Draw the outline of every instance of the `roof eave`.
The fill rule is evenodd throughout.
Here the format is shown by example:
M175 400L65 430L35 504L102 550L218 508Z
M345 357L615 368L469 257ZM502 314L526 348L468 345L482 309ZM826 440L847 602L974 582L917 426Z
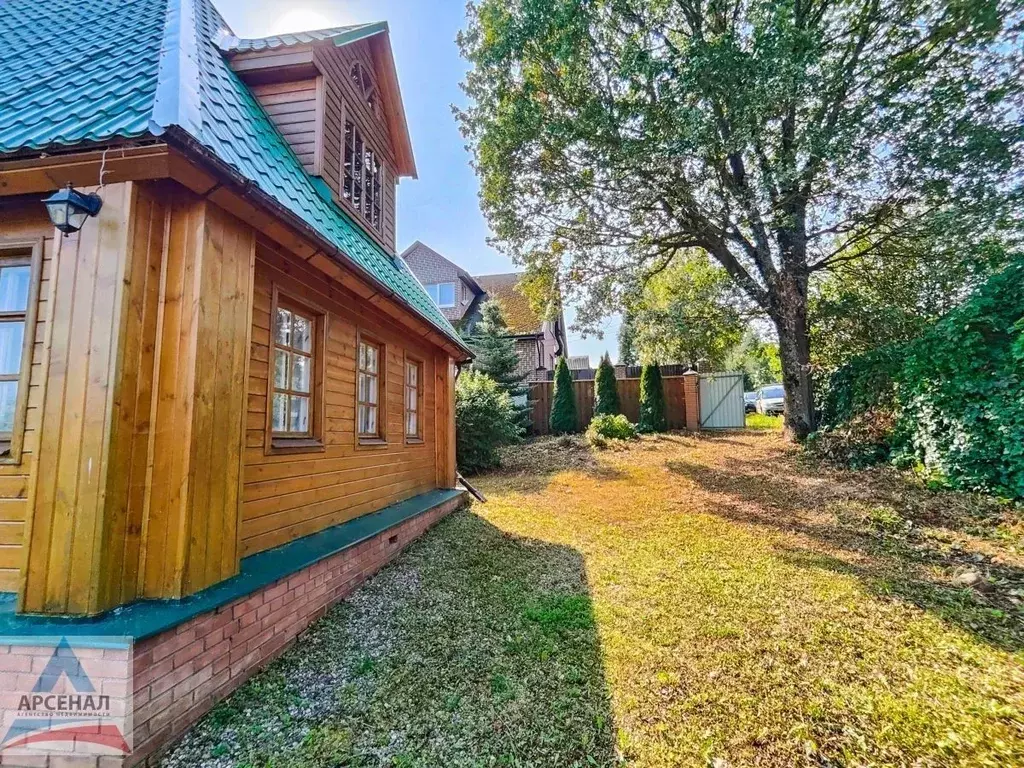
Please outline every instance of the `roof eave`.
M438 334L465 356L459 362L474 359L473 352L457 334L450 334L431 320L403 296L386 285L368 270L332 243L317 230L253 182L243 176L199 142L190 134L175 126L167 129L162 137L190 156L200 159L241 191L242 196L251 198L314 243L321 250L355 273L381 294L424 322Z

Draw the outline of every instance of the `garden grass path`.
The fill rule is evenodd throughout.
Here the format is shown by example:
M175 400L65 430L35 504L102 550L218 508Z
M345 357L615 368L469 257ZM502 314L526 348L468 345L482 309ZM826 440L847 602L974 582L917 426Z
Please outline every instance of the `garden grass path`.
M1018 509L962 494L933 493L890 471L840 472L812 464L775 432L645 438L629 447L593 453L576 440L545 439L513 450L504 471L477 479L489 502L449 517L320 622L280 659L214 710L164 759L167 766L718 766L1024 766L1024 526ZM981 592L955 582L967 570L986 576Z

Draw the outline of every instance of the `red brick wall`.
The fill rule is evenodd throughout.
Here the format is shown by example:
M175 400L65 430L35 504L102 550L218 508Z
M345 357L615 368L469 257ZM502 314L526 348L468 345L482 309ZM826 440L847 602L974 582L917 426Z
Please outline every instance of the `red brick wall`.
M279 655L308 625L352 591L433 524L464 503L459 497L237 601L136 644L134 661L135 681L134 753L127 763L133 765L148 761L268 661Z
M695 374L684 374L683 378L684 382L684 391L685 429L692 431L697 431L701 428L700 418L699 375Z

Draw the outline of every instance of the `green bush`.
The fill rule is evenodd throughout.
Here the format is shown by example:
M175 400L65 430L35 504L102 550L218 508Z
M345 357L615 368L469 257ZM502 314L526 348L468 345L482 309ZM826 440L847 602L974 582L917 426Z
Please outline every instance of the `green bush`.
M595 406L594 411L595 415L615 415L620 413L621 409L618 392L618 387L614 368L607 353L600 360L595 379Z
M1024 258L1019 258L991 278L966 301L913 342L899 347L885 347L852 360L831 378L822 403L822 431L811 441L827 454L856 464L888 459L905 466L915 466L927 477L964 490L982 490L1013 498L1024 498L1024 289Z
M463 473L469 474L497 467L500 463L498 449L503 446L517 442L521 438L522 430L519 412L508 393L501 388L493 379L478 371L468 370L459 375L456 388L456 442L457 464Z
M565 358L561 356L556 364L550 418L550 432L556 435L573 433L578 431L578 423L572 375Z
M623 415L598 415L593 418L586 432L586 438L591 445L604 446L608 440L633 440L637 435L636 427Z
M664 396L660 368L657 363L643 366L640 383L639 410L639 419L638 428L640 432L650 433L655 432L663 432L667 430L667 423L665 412Z

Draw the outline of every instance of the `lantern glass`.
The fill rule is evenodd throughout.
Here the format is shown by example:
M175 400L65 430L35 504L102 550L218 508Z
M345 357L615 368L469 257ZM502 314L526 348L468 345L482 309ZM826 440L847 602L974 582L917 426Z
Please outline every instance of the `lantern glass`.
M102 200L95 193L84 195L73 188L70 183L66 187L43 201L47 208L51 221L57 229L66 234L72 233L80 230L90 216L96 216L102 206Z

